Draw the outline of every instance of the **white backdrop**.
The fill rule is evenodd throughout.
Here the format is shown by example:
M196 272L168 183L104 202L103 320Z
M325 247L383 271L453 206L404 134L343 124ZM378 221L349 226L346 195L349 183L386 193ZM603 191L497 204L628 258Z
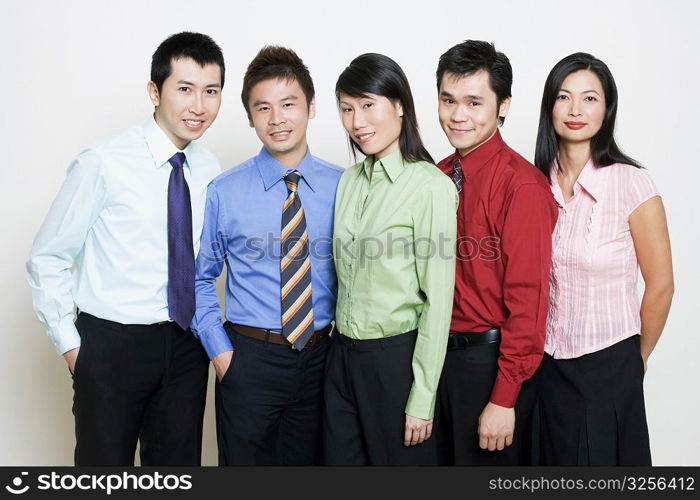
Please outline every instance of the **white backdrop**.
M145 90L152 52L166 36L186 29L210 34L223 49L228 70L221 113L202 141L228 168L257 153L261 145L248 125L239 97L244 68L262 45L274 43L294 48L309 66L317 89L317 116L310 124L309 137L312 153L343 166L349 165L347 145L334 103L333 86L338 75L351 59L363 52L379 52L391 56L403 67L411 82L426 146L437 160L452 152L438 125L434 74L439 54L466 38L489 40L509 56L514 69L513 103L502 133L508 144L532 160L542 87L548 71L561 58L575 51L587 51L607 62L616 78L620 94L617 137L624 150L648 167L663 196L669 216L677 291L666 330L650 361L645 386L654 463L660 465L700 465L700 427L697 422L700 399L697 370L700 334L696 321L700 283L698 211L692 200L700 184L696 145L700 135L698 90L700 37L696 24L700 16L700 3L694 0L564 1L367 0L349 2L269 0L242 4L226 1L4 0L0 6L0 142L1 146L0 219L2 223L0 313L3 323L0 338L0 465L71 465L74 444L71 382L63 360L57 357L33 313L23 265L34 237L62 181L71 158L93 140L145 120L152 109ZM204 465L217 464L213 412L213 388L211 384L205 424Z

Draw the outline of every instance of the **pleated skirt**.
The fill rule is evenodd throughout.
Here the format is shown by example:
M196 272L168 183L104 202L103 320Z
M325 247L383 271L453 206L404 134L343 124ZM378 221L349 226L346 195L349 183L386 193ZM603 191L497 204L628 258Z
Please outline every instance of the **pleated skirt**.
M635 335L602 350L573 359L555 359L546 353L538 371L540 430L540 460L543 465L594 465L603 466L618 465L635 466L651 465L651 458L643 390L644 367L640 352L640 336Z

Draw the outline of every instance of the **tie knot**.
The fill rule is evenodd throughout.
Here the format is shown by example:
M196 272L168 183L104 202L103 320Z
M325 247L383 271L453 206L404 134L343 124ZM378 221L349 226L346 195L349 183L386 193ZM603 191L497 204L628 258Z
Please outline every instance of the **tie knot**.
M301 177L301 175L297 169L285 175L285 181L287 186L290 191L296 193L298 188L298 183Z
M169 159L169 163L175 168L182 168L184 164L186 157L185 159L185 154L182 152L178 152Z

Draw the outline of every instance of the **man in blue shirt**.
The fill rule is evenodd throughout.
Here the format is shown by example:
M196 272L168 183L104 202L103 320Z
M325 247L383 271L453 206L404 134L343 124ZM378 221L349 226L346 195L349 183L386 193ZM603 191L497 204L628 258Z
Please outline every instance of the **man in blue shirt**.
M65 181L36 238L26 265L35 309L58 353L64 355L73 378L76 439L75 465L133 465L136 446L139 441L142 465L196 465L200 463L203 418L209 364L205 353L188 328L194 314L194 257L199 245L207 185L221 171L217 159L193 140L198 139L216 118L220 105L225 70L222 51L209 36L184 31L163 41L153 55L148 91L156 112L146 122L83 150L70 165ZM74 303L80 311L74 323Z
M308 465L319 464L324 363L334 318L336 287L331 240L336 187L343 170L311 155L307 147L306 132L309 119L315 117L314 85L304 62L291 50L273 45L263 48L246 69L241 97L250 122L264 146L258 155L216 178L209 186L200 252L196 262L196 288L197 308L192 328L211 358L217 374L216 393L217 432L220 465ZM226 299L226 321L224 325L214 283L227 262Z

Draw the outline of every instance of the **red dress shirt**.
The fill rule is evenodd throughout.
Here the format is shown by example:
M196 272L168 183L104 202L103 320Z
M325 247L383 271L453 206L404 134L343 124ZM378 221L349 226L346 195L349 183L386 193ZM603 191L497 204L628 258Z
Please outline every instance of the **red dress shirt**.
M553 230L557 221L558 209L545 176L530 163L506 145L497 130L493 137L463 158L461 164L464 179L458 208L458 250L454 304L451 325L452 332L481 332L497 326L502 334L498 364L499 369L490 397L492 403L506 407L514 407L522 385L536 370L543 356L549 297L549 281ZM437 164L443 172L451 178L455 161L460 160L460 153L456 152Z

